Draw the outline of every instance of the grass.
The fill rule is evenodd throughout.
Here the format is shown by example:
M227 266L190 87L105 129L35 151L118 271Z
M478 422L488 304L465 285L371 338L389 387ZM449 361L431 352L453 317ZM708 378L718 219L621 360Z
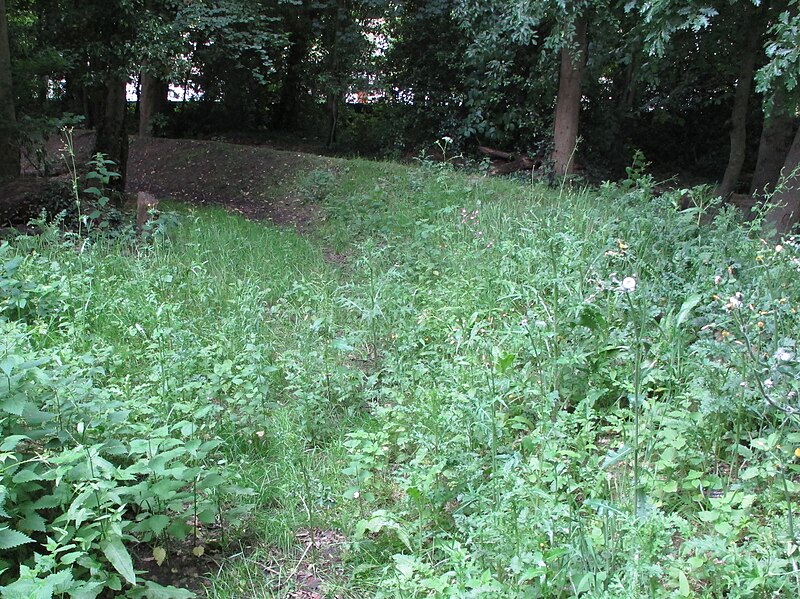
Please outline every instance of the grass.
M323 204L328 218L310 237L246 221L217 209L176 209L181 224L149 244L101 241L79 253L56 237L15 241L25 279L37 283L24 307L6 297L5 317L20 323L32 349L92 366L92 389L123 404L136 427L183 426L222 440L215 459L232 481L251 490L249 515L226 544L213 540L219 562L205 591L211 597L280 597L300 588L330 596L474 597L762 597L800 594L793 514L799 435L797 427L797 248L765 242L727 210L705 213L706 197L693 197L695 208L677 211L670 197L652 198L646 177L625 187L560 190L458 174L445 168L350 161L301 176L297 192ZM343 267L324 260L331 249L349 257ZM620 286L624 277L634 277L636 290Z

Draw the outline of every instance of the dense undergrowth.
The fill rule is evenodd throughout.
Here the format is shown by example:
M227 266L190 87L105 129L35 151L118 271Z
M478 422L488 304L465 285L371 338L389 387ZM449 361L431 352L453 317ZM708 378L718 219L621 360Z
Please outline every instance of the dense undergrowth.
M4 596L96 596L101 592L142 596L182 596L178 591L144 586L128 550L169 563L181 548L220 555L206 590L211 597L287 596L307 583L297 574L316 562L314 590L322 596L451 597L759 597L800 595L795 511L800 439L798 424L798 250L790 238L779 245L760 239L755 224L739 224L735 213L710 205L702 188L653 198L647 176L595 190L546 188L455 174L445 166L418 168L354 161L332 172L312 171L297 183L328 212L326 223L310 239L243 220L218 210L180 211L178 227L147 242L102 239L82 244L53 231L4 245L0 259L2 458L0 506ZM331 249L348 258L344 267L324 260ZM345 540L322 549L313 537L330 538Z

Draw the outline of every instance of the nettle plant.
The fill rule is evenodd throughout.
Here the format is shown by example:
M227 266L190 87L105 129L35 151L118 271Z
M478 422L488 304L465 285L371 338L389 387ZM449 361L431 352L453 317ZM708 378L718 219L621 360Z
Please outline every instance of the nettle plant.
M158 565L169 559L171 546L178 542L189 543L200 556L206 543L224 542L226 526L235 526L249 509L243 497L249 495L218 462L220 441L190 420L156 427L149 421L137 421L115 391L102 387L109 353L100 351L76 355L72 350L47 356L31 344L32 328L18 317L21 303L12 281L0 277L5 292L0 297L0 467L0 593L5 597L43 598L63 594L75 597L95 597L103 593L131 597L151 596L191 597L191 593L143 580L128 547L131 542L148 544ZM36 287L27 291L32 306L39 306ZM14 273L19 264L6 265L5 274ZM25 313L35 319L37 311Z

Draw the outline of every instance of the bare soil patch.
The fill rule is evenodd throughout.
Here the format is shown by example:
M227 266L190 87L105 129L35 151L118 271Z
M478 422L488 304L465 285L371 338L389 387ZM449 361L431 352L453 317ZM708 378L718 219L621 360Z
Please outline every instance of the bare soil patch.
M253 220L267 220L279 225L293 226L302 232L312 228L323 216L320 206L308 202L300 195L291 191L293 181L300 173L321 168L333 168L333 159L296 152L282 151L262 146L246 146L213 141L185 140L153 138L149 139L138 138L132 140L128 168L127 192L147 191L160 198L169 198L202 205L211 204L222 205Z
M322 208L296 192L294 181L301 174L314 169L335 169L335 159L294 151L283 151L264 146L240 145L215 141L133 137L130 146L126 191L132 194L141 191L149 192L161 199L172 199L199 205L220 205L254 220L265 220L281 226L291 226L306 233L324 218ZM50 177L44 179L35 177L36 169L23 158L23 178L0 187L0 226L24 225L31 218L37 216L42 207L35 200L45 186L45 181L64 181L68 174L63 160L64 142L56 137L48 142L46 150ZM94 135L92 131L74 131L73 138L76 164L81 168L91 159Z

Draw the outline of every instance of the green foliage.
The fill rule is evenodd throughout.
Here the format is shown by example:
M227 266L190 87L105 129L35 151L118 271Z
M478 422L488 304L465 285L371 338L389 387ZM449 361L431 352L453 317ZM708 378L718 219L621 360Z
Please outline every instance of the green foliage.
M214 208L187 212L171 235L148 244L105 239L76 252L74 241L57 235L19 239L0 248L0 407L1 411L0 541L5 547L4 593L104 592L140 596L162 592L145 584L130 542L148 543L166 560L180 547L226 546L212 531L217 522L237 522L246 512L257 534L252 553L229 559L211 583L211 596L268 596L296 580L294 565L314 556L326 531L343 535L343 581L326 572L321 587L360 596L732 596L794 595L797 588L796 478L798 474L798 242L793 237L776 246L758 238L759 222L747 223L712 199L710 188L681 189L655 198L643 154L637 154L625 185L606 184L599 190L560 190L460 175L444 163L416 167L351 161L307 174L296 186L326 209L324 222L311 238L245 221ZM292 564L274 576L259 566L268 560ZM347 260L324 261L323 247Z
M637 149L634 153L631 164L625 169L627 177L621 183L622 189L626 191L636 187L643 188L647 191L652 188L653 182L652 176L646 173L651 164L647 162L643 152Z
M13 527L2 527L0 540L5 551L3 595L13 596L34 585L56 584L59 593L98 595L104 588L120 591L124 582L134 586L137 580L131 556L123 542L137 538L146 542L168 537L181 539L198 534L197 526L235 515L238 510L221 510L226 498L241 494L225 473L213 465L214 452L221 442L197 433L198 426L186 421L159 427L136 419L109 387L96 385L95 379L104 378L104 361L109 358L91 354L77 355L65 362L65 354L51 358L33 349L24 327L8 319L0 322L3 330L2 363L2 443L0 447L2 462L2 518Z
M792 0L782 12L776 18L769 31L770 39L766 46L766 54L768 61L758 72L756 76L757 90L771 100L774 92L787 91L797 106L798 100L798 78L797 74L800 66L800 49L798 49L798 28L800 28L800 18L797 0Z
M372 411L376 421L348 436L345 497L357 505L352 547L365 563L381 563L377 596L498 596L690 596L699 588L707 596L754 597L797 590L793 573L798 544L794 491L798 441L795 342L798 324L794 273L800 260L795 243L769 246L753 235L758 224L739 224L734 212L720 209L707 188L686 189L655 199L644 156L638 153L624 187L564 194L462 178L441 168L381 171L379 182L366 185L370 168L354 163L340 191L327 196L332 232L342 223L357 238L352 251L370 258L357 262L353 292L365 294L380 280L380 384Z

